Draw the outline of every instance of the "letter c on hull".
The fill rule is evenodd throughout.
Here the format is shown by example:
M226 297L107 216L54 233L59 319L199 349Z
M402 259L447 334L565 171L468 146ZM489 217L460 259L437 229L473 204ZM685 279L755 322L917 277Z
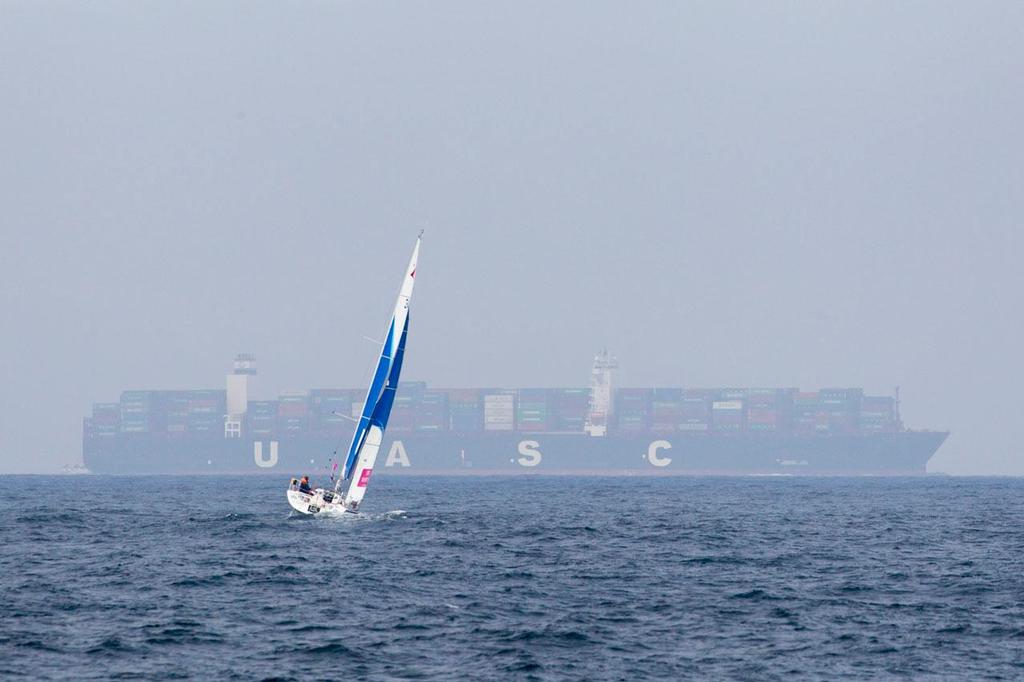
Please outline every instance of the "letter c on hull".
M262 468L271 468L277 465L278 459L278 441L270 441L269 453L269 458L264 459L263 454L263 445L262 441L254 441L254 458L256 465Z
M647 453L647 459L650 464L657 467L663 467L668 465L672 462L672 458L659 456L658 451L663 449L666 450L672 448L671 442L663 440L660 440L650 443Z
M526 440L520 442L518 446L518 452L521 456L516 460L521 466L528 467L533 467L538 465L542 459L542 454L539 449L539 442L532 440Z

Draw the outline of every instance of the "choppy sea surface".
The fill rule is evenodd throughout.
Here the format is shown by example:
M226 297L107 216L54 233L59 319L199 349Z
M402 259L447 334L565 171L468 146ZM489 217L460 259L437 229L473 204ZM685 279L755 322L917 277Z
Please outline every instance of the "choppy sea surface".
M297 518L288 512L282 479L259 477L46 477L0 476L0 677L36 679L629 679L731 678L735 679L1024 678L1024 479L918 478L375 478L358 519Z

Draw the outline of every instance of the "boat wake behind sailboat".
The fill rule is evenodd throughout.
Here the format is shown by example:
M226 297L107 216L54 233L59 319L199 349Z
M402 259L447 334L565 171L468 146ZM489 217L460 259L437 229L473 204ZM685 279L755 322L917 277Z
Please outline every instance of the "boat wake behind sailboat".
M387 335L382 347L375 371L345 459L343 469L333 490L321 488L313 489L293 478L286 493L289 504L297 512L308 515L356 513L365 494L393 405L403 362L409 323L409 305L414 285L419 250L422 236L422 231L417 240L403 280Z

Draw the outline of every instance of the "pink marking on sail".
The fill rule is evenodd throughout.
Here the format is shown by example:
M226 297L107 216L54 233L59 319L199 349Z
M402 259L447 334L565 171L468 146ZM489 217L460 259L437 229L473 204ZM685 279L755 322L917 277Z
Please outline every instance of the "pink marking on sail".
M361 474L360 478L357 484L358 487L365 487L367 484L371 474L372 474L372 469L364 469Z

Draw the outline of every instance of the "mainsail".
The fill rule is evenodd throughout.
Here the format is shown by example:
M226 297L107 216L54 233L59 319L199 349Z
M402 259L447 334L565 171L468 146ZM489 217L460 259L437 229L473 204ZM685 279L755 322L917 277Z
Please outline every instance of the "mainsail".
M409 303L413 289L421 238L418 236L396 303L393 316L378 361L344 464L343 471L336 484L335 491L339 491L343 481L350 481L344 500L345 508L356 509L363 498L392 408L399 380L405 349L409 323Z

